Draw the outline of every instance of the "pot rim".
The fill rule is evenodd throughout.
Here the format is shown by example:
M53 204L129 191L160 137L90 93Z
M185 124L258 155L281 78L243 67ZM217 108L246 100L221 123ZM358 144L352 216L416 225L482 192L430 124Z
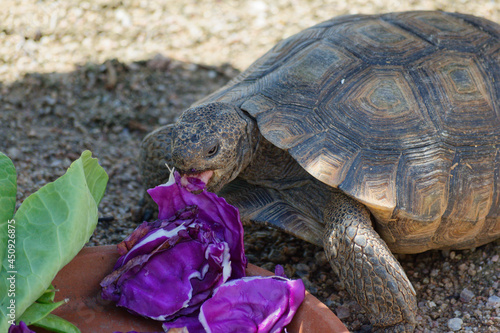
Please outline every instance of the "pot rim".
M119 256L116 245L104 245L93 247L84 247L74 259L59 271L52 283L57 290L56 301L69 298L69 302L56 309L53 313L75 324L83 333L125 331L135 330L141 332L151 331L162 332L161 323L151 320L132 315L124 309L116 307L114 303L103 300L100 296L100 282L106 275L110 273ZM287 327L289 333L311 333L316 332L349 333L347 329L333 312L315 297L306 291L306 296L293 319ZM269 276L274 274L264 269L248 263L247 275L254 276L258 275ZM35 328L36 332L44 333L48 331Z

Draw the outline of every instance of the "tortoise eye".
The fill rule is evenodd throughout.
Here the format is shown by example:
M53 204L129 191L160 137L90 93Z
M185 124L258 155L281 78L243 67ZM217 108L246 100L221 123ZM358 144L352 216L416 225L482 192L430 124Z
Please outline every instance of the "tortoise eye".
M212 157L216 155L218 153L219 149L219 144L214 145L211 149L210 147L210 149L207 153L207 157Z

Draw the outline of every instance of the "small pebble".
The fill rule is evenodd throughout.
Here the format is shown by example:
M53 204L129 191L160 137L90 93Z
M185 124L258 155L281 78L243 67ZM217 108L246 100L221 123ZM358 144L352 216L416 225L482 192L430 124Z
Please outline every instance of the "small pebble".
M307 265L303 263L298 263L296 266L296 274L300 277L309 277L310 271L310 267Z
M350 311L348 307L344 306L338 306L336 309L336 314L339 319L343 320L349 317L350 317Z
M494 308L500 307L500 297L494 295L489 297L486 305L489 307Z
M20 157L21 155L21 151L18 149L14 147L12 147L7 149L7 156L11 159L16 159Z
M466 288L464 288L461 293L460 296L460 300L463 302L467 303L471 301L475 296L474 293Z
M463 323L462 319L458 318L453 318L448 321L448 327L453 331L457 331L461 329Z
M301 278L303 282L306 289L307 290L311 293L313 294L317 293L318 289L319 288L306 277L302 277L304 278Z
M168 70L169 67L172 61L168 58L161 54L156 54L154 57L147 62L147 67L153 70L160 70L164 71Z
M207 76L211 79L213 79L217 77L217 72L213 70L209 70L211 71L208 71Z

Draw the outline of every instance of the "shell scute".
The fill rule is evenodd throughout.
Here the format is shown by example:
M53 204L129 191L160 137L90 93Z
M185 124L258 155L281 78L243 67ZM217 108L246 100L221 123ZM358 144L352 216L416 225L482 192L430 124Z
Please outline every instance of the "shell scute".
M495 190L495 157L497 149L490 147L484 147L480 149L476 148L462 149L458 151L453 163L454 168L450 171L450 192L448 208L442 217L451 220L474 221L479 221L484 220L489 213L492 207Z
M360 151L360 147L351 140L330 129L325 130L325 131L318 133L302 143L291 148L289 152L305 170L319 180L327 184L335 184L331 186L336 187L344 180L352 162L354 156Z
M434 221L440 219L448 206L449 192L448 184L455 154L454 150L447 146L436 144L438 145L424 146L409 150L403 152L399 166L397 179L398 203L393 215L394 219L399 216L404 218L422 221Z
M317 41L297 53L287 61L287 63L272 73L260 79L256 84L259 88L251 87L261 94L283 105L302 105L306 107L312 108L320 103L321 94L325 92L325 86L331 87L339 85L342 77L346 77L350 71L357 70L361 64L361 61L349 53L335 47L324 41Z
M494 182L494 191L493 195L491 208L488 214L489 217L496 218L500 217L500 147L492 147L496 148L495 161L493 166L494 170L494 174L493 178ZM498 226L499 231L500 233L500 225Z
M338 188L350 194L361 202L370 207L372 212L377 218L386 219L390 218L394 209L396 208L397 200L396 178L398 166L400 158L400 153L391 151L380 151L362 150L355 158L345 178Z
M307 140L313 137L318 133L327 129L322 122L316 121L313 109L294 105L289 105L285 108L278 106L272 112L262 113L257 116L257 120L262 128L261 132L267 139L277 143L284 149L289 149L303 144ZM291 126L284 124L292 124Z
M388 64L403 65L432 52L434 48L431 44L421 38L390 23L374 17L375 18L362 20L348 24L334 26L327 31L326 39L346 49L357 57L370 64Z
M382 18L412 33L431 44L443 48L461 51L468 51L475 52L486 45L498 43L498 33L493 36L482 28L486 20L482 20L474 22L474 18L469 15L457 15L449 13L426 11L417 11L415 12L406 12L383 15Z
M443 134L443 138L452 145L458 146L466 144L475 144L480 140L496 142L500 134L500 119L497 96L498 92L494 89L492 81L488 79L488 75L480 60L474 55L445 50L438 52L416 64L413 72L419 77L415 80L420 88L422 95L426 96L425 101L435 125Z
M324 118L330 120L331 127L335 127L361 145L373 149L396 149L400 151L404 148L422 144L423 138L429 141L436 140L437 130L430 119L424 103L415 88L415 84L403 68L396 66L385 68L374 66L365 69L350 77L348 81L338 91L323 102Z

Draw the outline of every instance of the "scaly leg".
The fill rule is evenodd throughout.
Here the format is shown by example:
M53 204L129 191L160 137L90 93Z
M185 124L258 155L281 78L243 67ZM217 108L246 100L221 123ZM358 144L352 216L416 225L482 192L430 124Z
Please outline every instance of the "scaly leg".
M146 136L142 141L139 160L139 166L143 185L148 189L167 182L170 174L169 168L166 165L172 166L171 146L173 131L173 123L157 129ZM138 217L143 220L149 220L157 210L157 206L145 190L142 201L142 214Z
M375 231L372 226L369 211L361 204L341 193L336 192L332 194L332 200L326 208L324 217L326 228L324 239L324 245L325 251L334 270L345 285L347 290L367 312L375 329L385 332L413 332L415 327L416 299L415 291L398 261L394 257L385 243Z

